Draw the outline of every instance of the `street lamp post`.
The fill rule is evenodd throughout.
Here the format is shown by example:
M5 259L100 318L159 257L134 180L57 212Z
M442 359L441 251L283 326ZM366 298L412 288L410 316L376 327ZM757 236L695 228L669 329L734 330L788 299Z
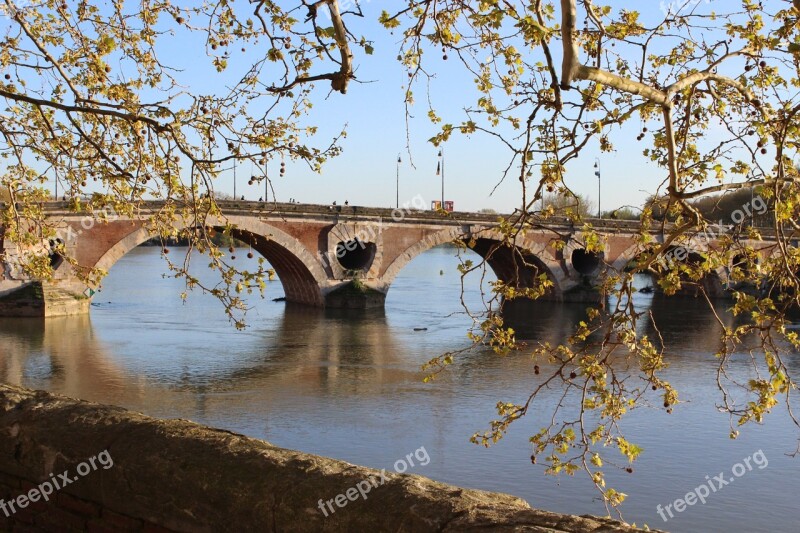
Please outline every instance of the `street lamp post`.
M236 181L236 159L234 159L233 166L233 198L234 200L238 200L237 194Z
M444 209L445 205L445 194L444 190L445 170L445 164L443 152L443 148L439 150L438 155L440 159L441 163L441 208Z
M600 169L599 158L596 158L594 166L595 171L595 175L598 180L598 211L597 218L600 219L601 217L601 173Z
M398 154L396 172L396 208L399 208L399 170L401 162L401 158L400 154Z

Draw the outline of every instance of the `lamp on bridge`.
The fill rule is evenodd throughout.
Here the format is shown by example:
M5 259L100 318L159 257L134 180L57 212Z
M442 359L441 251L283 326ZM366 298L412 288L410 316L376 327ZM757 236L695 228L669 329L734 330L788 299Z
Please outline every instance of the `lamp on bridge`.
M399 170L401 162L401 157L399 153L398 154L397 160L396 177L396 208L399 208Z
M269 182L268 167L267 152L262 152L262 158L264 165L265 189L264 202L268 202L269 192Z
M601 174L599 162L599 158L596 158L594 165L595 173L596 178L597 176L598 182L598 212L597 217L598 219L602 218L601 215Z
M437 175L441 175L441 206L443 210L445 205L444 180L444 163L443 148L440 148L438 155L440 161L437 165Z

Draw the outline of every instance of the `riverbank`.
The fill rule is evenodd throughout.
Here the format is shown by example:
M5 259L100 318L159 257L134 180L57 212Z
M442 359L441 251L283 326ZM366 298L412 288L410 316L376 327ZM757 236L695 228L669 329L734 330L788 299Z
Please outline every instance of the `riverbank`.
M531 508L524 500L509 495L459 488L415 475L388 473L328 458L275 447L266 442L184 420L160 420L117 407L102 405L9 385L0 386L0 497L6 505L0 508L0 527L10 530L23 524L46 530L182 531L251 530L278 531L467 531L630 532L639 530L609 519L558 514Z

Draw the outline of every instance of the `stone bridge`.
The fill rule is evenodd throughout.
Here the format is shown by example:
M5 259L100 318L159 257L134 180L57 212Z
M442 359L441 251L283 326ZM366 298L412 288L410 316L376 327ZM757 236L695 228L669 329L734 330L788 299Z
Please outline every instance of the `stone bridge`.
M460 240L485 259L500 280L518 287L531 287L534 279L544 273L553 284L545 300L597 301L597 291L592 289L593 281L606 269L623 269L637 254L636 221L590 220L603 236L605 249L601 254L585 252L582 231L566 220L550 222L546 227L525 230L512 246L503 244L503 235L497 230L497 215L455 212L448 215L407 208L394 209L228 201L219 203L223 214L203 224L216 228L233 227L232 235L265 257L282 283L287 301L322 307L366 307L382 305L393 280L412 259L435 246ZM105 220L68 210L66 204L56 202L44 205L49 222L56 226L69 256L80 268L95 268L107 272L120 258L152 237L147 220L165 206L161 202L146 203L135 218L110 216ZM78 280L74 266L54 255L50 257L56 269L53 280L44 281L27 278L17 266L22 252L8 242L0 241L0 316L52 316L87 312L94 288ZM723 295L728 270L723 268L706 284L711 295ZM184 229L192 224L185 222L175 229Z

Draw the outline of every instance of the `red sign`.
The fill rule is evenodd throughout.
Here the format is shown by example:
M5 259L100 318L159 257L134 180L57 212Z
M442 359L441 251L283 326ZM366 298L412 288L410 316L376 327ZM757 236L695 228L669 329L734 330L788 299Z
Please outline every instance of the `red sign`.
M454 212L454 201L444 201L444 210L448 212ZM441 209L442 203L440 200L433 200L431 206L431 210L437 210Z

